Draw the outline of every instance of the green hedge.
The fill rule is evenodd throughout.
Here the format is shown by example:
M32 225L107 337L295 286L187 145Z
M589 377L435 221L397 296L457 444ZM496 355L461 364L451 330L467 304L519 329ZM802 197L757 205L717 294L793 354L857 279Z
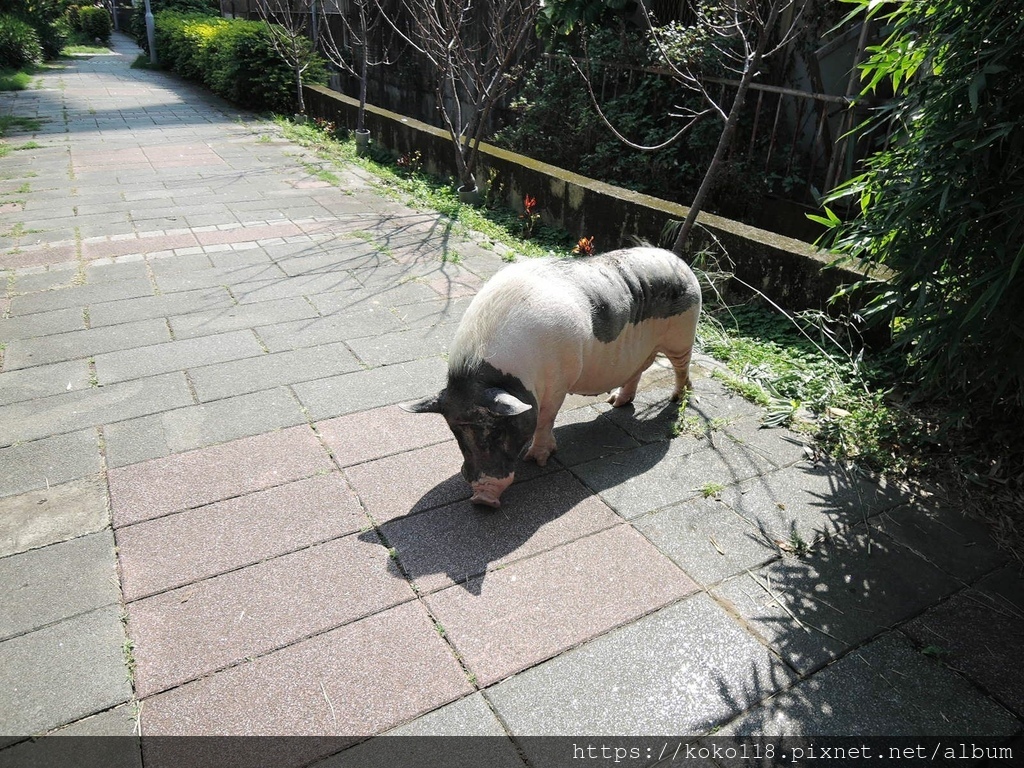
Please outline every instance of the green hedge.
M0 68L20 69L30 64L37 63L43 58L43 51L38 34L34 28L25 22L6 14L0 14Z
M155 18L157 56L162 66L172 69L182 76L202 83L214 92L243 107L259 111L294 112L296 108L296 88L293 70L274 49L269 26L264 22L228 19L203 14L162 11ZM326 68L318 56L304 74L304 81L310 83L326 83ZM311 56L311 43L306 42Z
M105 44L109 44L112 31L112 18L106 9L93 6L85 6L78 9L77 19L80 31L91 39L97 39Z

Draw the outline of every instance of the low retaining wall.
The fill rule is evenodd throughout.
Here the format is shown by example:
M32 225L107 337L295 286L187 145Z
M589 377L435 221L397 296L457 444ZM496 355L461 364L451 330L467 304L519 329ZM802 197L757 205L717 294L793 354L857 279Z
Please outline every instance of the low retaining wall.
M666 222L685 219L687 207L597 181L488 144L482 144L477 181L492 180L492 197L520 211L525 193L536 198L544 222L563 229L578 237L594 237L598 250L605 251L631 244L636 237L658 244ZM760 290L786 309L823 309L837 287L864 278L853 270L828 267L829 256L807 243L702 212L697 222L722 243L733 262L734 275ZM442 176L455 174L452 144L446 131L367 104L363 122L374 140L397 155L419 152L427 171ZM355 129L358 101L322 86L305 87L306 109L310 117L326 119L350 129Z

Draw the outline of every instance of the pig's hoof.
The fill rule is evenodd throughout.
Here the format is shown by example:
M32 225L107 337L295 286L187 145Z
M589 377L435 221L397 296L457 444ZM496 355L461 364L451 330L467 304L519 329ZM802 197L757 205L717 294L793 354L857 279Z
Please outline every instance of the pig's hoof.
M531 446L524 458L534 460L538 466L544 467L546 465L547 461L554 449L554 447L539 447Z
M607 402L616 408L631 404L636 394L625 394L621 389L608 398Z
M470 500L471 503L496 509L500 507L500 501L495 497L479 493L475 493Z

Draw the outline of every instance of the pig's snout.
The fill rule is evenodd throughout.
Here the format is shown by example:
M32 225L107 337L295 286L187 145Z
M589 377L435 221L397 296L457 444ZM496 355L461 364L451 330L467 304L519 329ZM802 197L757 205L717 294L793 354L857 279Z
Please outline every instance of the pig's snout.
M495 508L500 508L500 497L504 490L514 481L514 473L510 473L506 478L494 478L483 474L479 479L471 482L473 492L471 503L483 505Z

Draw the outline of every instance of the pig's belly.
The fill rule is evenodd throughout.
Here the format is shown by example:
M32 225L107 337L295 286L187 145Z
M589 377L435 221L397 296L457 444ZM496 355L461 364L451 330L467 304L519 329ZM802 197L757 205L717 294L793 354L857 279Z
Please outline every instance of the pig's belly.
M647 364L656 351L660 349L662 340L671 327L672 318L649 320L637 325L628 325L613 342L604 343L594 339L587 343L583 351L582 371L577 380L569 385L568 391L575 394L594 395L607 392L620 386Z

